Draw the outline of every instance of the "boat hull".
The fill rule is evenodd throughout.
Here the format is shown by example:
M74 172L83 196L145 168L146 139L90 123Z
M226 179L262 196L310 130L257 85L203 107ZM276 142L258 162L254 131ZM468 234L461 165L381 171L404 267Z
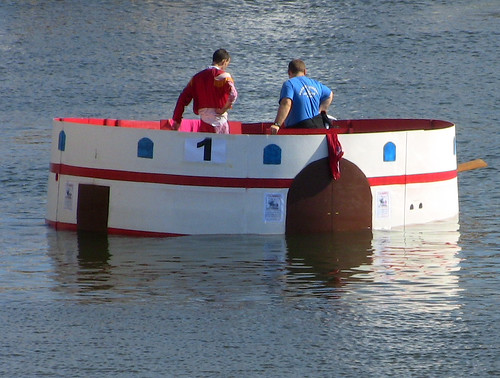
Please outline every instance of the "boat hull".
M85 230L133 235L170 236L196 234L280 234L325 232L359 229L388 229L458 217L457 169L455 147L455 125L441 121L434 127L403 120L379 120L351 127L349 123L341 121L339 129L312 134L298 134L268 135L264 124L260 124L262 132L223 135L162 130L161 123L148 122L140 127L111 126L91 119L55 119L53 127L50 171L48 184L47 223L58 229ZM330 171L327 133L337 133L345 155L340 162L341 178L334 181Z

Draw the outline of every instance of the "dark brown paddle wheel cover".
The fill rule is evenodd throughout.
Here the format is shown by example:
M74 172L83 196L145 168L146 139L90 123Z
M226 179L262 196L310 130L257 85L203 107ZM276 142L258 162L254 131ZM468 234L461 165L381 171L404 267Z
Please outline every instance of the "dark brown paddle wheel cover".
M341 178L333 181L327 158L323 158L308 165L296 176L289 190L287 201L286 234L305 234L325 232L371 229L372 225L372 196L369 184L365 175L356 165L345 159L340 160Z

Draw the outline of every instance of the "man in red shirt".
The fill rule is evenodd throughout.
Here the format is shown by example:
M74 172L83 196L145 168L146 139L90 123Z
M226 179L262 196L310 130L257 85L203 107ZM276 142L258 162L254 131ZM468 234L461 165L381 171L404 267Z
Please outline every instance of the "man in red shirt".
M229 65L231 59L229 53L224 49L219 49L214 52L212 65L193 76L180 95L175 108L173 116L173 128L178 131L185 108L193 99L193 109L194 113L200 115L201 121L200 132L207 132L225 134L229 134L228 115L228 111L236 100L238 95L231 75L225 71Z

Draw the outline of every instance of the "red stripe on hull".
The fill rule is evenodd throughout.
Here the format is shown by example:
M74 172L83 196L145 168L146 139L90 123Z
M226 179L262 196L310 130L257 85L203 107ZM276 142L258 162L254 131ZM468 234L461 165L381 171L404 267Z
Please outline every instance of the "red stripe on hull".
M50 163L50 172L57 174L112 180L163 184L193 186L219 187L234 188L289 188L294 180L292 179L262 178L234 178L193 176L137 172L80 167L61 164ZM368 178L369 186L396 185L437 182L449 180L457 177L457 170L421 174L377 177Z
M51 163L50 169L52 173L83 177L106 179L120 181L126 181L163 184L194 186L221 187L244 188L289 188L293 180L289 179L251 178L234 178L193 176L151 173L124 171L118 170L100 169L80 167Z
M451 171L439 172L431 173L408 175L377 177L368 178L370 186L395 185L399 185L421 183L426 183L444 181L452 179L457 177L457 173L456 169Z
M169 237L186 236L185 234L145 231L135 230L116 228L108 228L107 231L108 234L121 235L129 236L146 237ZM45 221L47 225L57 230L78 232L78 228L77 224L68 223L51 221L46 219Z

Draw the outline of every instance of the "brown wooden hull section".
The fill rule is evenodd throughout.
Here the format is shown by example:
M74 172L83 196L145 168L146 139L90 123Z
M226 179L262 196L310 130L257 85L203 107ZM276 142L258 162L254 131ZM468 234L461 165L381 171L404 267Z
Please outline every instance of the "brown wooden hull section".
M372 229L372 194L367 178L356 165L345 159L340 160L341 175L340 179L334 181L329 167L328 159L324 158L310 164L299 173L294 180L288 194L287 203L286 234L305 234L327 232Z

